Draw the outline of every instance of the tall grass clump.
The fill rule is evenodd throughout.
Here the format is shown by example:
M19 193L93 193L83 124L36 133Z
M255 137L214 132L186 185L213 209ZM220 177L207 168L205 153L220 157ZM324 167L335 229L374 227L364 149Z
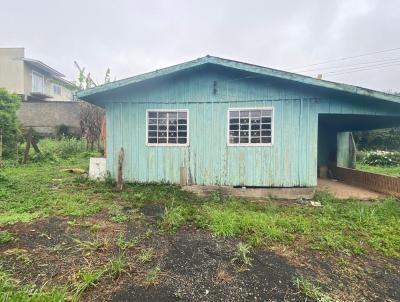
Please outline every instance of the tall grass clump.
M85 141L81 139L73 138L62 137L59 139L42 139L39 143L39 147L44 154L51 154L59 158L64 159L72 157L82 153L86 152L86 145Z

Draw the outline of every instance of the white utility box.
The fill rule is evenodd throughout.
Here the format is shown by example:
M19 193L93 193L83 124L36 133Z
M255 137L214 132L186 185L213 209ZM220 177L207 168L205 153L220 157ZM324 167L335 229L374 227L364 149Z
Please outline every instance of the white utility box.
M106 176L106 158L90 158L89 169L89 178L95 180L104 180Z

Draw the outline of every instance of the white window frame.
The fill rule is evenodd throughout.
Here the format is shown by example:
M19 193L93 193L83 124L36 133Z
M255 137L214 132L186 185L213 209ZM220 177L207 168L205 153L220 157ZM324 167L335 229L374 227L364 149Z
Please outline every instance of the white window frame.
M62 86L58 84L54 83L53 84L53 95L61 96L62 94ZM55 92L55 87L59 87L60 94L59 92L59 94Z
M249 108L228 108L227 113L227 146L232 147L256 147L269 146L273 146L274 144L274 117L275 113L274 111L274 107L251 107ZM230 143L229 138L230 140L230 134L229 136L230 128L230 112L235 111L251 111L253 110L270 110L271 112L271 142L269 143ZM251 127L250 123L249 122L249 127ZM251 129L248 130L251 131Z
M172 109L146 109L146 117L145 115L146 121L146 142L145 140L146 146L153 147L185 147L189 146L190 133L190 129L189 124L190 124L189 115L189 109L176 109L170 108ZM169 143L148 143L148 113L150 112L186 112L187 116L187 131L186 129L187 135L186 140L186 144L181 144L175 143L177 144Z
M43 93L41 94L45 93L45 82L44 75L43 75L40 73L32 70L32 83L31 92L34 93ZM41 78L42 80L42 91L36 91L32 90L34 89L34 75Z

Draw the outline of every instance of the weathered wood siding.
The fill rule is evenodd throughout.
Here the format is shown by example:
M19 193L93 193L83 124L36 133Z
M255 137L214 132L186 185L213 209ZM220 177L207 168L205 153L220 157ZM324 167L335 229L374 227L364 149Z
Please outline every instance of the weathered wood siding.
M318 113L375 114L390 115L399 113L384 105L377 108L373 101L354 100L329 94L317 88L310 88L270 78L251 77L247 74L216 68L199 68L196 70L186 71L174 76L150 81L134 87L119 90L117 95L110 93L106 101L107 123L107 168L115 176L118 151L123 146L125 150L125 179L132 181L164 181L179 183L180 177L180 169L183 165L188 168L190 182L202 185L237 185L282 187L305 186L316 186L317 177ZM274 145L261 147L227 146L227 109L241 107L274 107ZM190 130L189 137L189 146L164 147L158 146L146 146L146 109L188 109Z

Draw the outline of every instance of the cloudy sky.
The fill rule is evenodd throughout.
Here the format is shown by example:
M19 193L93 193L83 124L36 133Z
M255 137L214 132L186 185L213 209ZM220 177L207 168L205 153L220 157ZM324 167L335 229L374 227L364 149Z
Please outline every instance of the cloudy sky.
M120 79L203 56L208 54L290 71L302 71L306 74L314 76L320 73L327 79L382 90L400 91L400 0L332 0L328 1L314 0L295 1L291 0L221 0L217 1L207 0L198 1L178 0L139 1L133 0L65 0L61 1L47 0L3 0L0 16L0 47L22 46L26 48L26 56L41 60L64 73L73 81L78 73L73 64L74 59L91 72L95 80L102 83L106 68L111 68L112 76ZM329 64L307 66L311 64L334 60ZM358 57L351 59L335 60L354 56ZM364 54L379 52L371 55Z

